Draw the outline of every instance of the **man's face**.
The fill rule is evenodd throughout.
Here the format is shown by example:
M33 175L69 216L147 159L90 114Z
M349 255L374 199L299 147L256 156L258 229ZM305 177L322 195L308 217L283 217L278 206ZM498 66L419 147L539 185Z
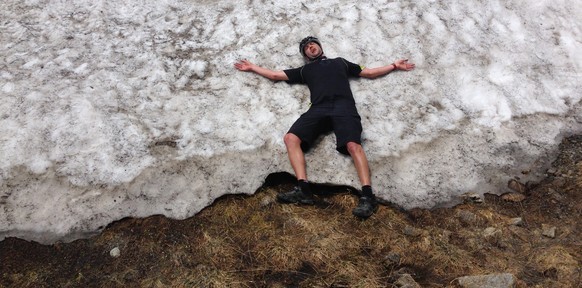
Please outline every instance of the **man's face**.
M316 43L314 42L309 42L309 43L305 45L304 50L306 56L311 59L315 58L321 55L322 51L321 47Z

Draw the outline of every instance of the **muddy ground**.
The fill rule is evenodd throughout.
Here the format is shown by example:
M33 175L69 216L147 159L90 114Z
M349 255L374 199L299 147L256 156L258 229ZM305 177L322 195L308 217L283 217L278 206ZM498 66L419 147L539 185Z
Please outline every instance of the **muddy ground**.
M174 220L159 216L137 219L126 219L113 223L97 236L68 243L44 245L15 238L8 238L0 242L0 287L401 287L403 274L411 276L413 285L424 287L459 287L458 277L502 273L509 273L514 276L516 287L582 287L582 136L572 136L563 141L559 154L546 178L539 183L521 183L515 178L502 196L485 195L482 203L471 200L451 208L402 210L390 205L382 206L374 216L364 222L351 216L351 210L356 204L356 197L345 187L326 187L316 206L281 205L275 201L276 193L292 188L285 175L274 176L252 196L234 195L223 197L193 217L183 220Z

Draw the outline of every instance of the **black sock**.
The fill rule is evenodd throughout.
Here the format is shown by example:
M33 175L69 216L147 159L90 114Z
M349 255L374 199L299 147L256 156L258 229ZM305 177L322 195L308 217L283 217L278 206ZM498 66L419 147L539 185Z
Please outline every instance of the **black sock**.
M370 185L364 185L366 186L362 186L362 196L370 197L374 197L373 193L372 188Z
M302 191L305 195L312 196L312 194L309 183L307 180L301 179L299 180L298 181L298 185Z

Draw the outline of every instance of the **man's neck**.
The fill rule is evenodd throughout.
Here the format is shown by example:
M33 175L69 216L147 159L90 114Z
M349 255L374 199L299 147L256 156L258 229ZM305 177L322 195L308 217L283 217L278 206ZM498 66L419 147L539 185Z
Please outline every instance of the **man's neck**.
M312 59L309 59L309 61L310 63L315 62L321 60L327 59L327 58L322 52L322 54Z

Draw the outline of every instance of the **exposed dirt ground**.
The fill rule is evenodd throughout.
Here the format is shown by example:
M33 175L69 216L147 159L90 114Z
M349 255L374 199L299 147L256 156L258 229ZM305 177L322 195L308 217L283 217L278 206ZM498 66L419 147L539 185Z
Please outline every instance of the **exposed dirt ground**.
M350 214L357 201L347 188L328 188L315 207L278 204L275 200L276 193L292 188L290 182L280 180L286 177L273 177L251 197L238 195L223 197L194 217L184 220L172 220L159 215L141 219L124 219L112 224L96 237L65 243L44 245L15 238L8 238L0 242L0 287L399 287L396 282L404 274L409 274L421 287L457 287L457 277L498 273L511 273L517 278L516 287L582 287L582 225L579 219L582 214L582 136L572 136L562 142L560 153L546 179L536 184L522 185L514 180L513 192L500 196L486 195L483 203L464 203L451 208L402 210L392 206L381 206L377 214L363 222Z

